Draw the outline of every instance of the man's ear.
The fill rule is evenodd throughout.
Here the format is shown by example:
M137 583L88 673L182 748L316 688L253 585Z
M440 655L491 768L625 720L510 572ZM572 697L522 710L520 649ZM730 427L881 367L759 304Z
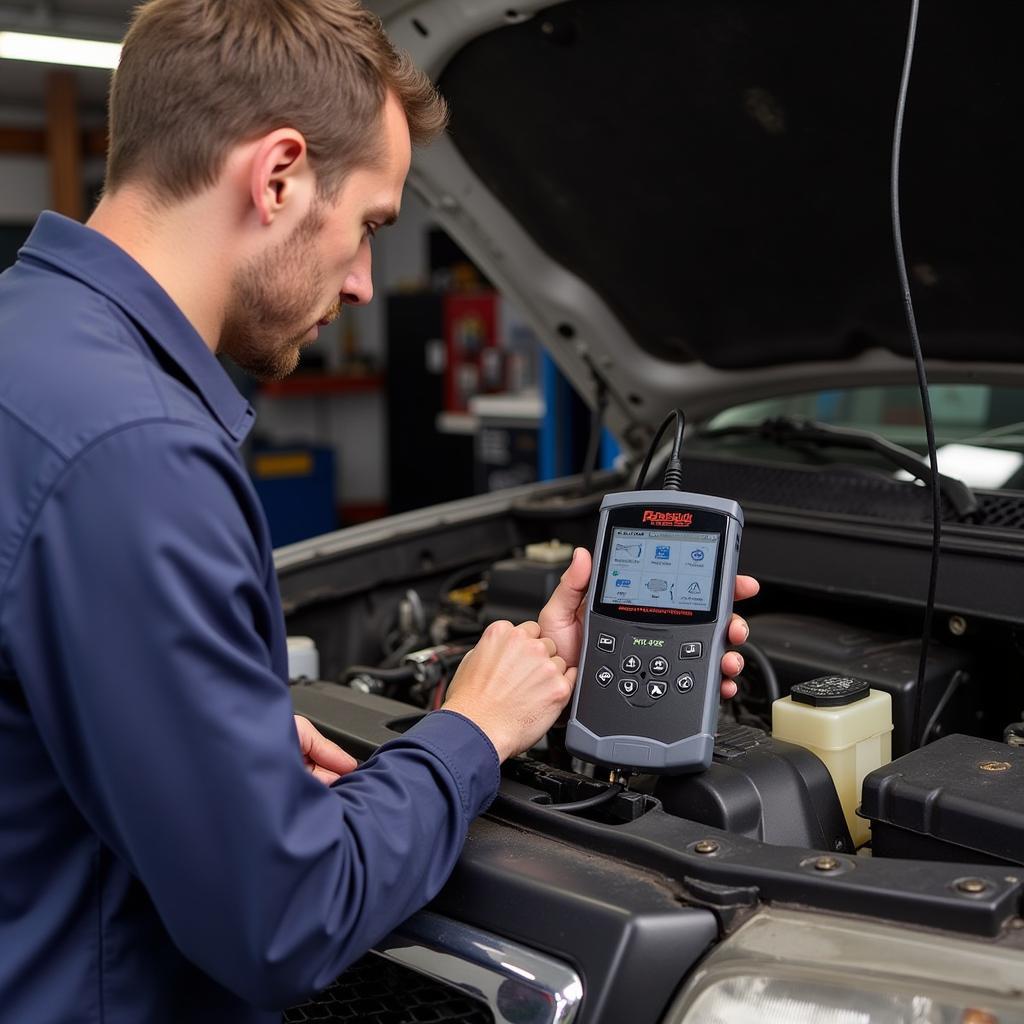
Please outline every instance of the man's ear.
M307 146L303 135L294 129L282 128L269 133L259 140L253 152L250 168L250 197L261 225L267 226L287 208L305 207L312 198L313 178L309 164Z

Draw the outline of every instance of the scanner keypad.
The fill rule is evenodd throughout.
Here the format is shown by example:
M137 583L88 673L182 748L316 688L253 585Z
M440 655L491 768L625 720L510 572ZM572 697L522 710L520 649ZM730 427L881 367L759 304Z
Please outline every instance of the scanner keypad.
M703 665L705 644L700 641L679 642L666 638L640 637L631 632L613 633L606 628L592 636L591 649L602 656L590 670L591 676L601 689L615 695L605 699L620 699L638 709L649 708L665 700L687 700L694 689ZM615 660L608 657L617 653Z

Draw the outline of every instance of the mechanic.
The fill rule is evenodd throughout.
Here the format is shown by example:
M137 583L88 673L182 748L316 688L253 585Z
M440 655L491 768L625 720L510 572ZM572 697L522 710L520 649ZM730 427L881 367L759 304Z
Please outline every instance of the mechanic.
M238 453L254 415L214 357L224 353L259 379L285 376L323 323L372 296L370 239L397 216L413 143L424 144L444 129L446 108L428 80L391 46L376 19L350 0L154 0L136 12L111 89L109 158L105 193L87 226L45 212L0 290L0 1020L33 1023L263 1021L319 988L438 892L460 853L470 822L495 796L500 761L532 746L554 722L571 693L580 646L580 608L592 566L581 548L537 623L491 625L455 676L445 706L360 765L290 709L284 624L266 521ZM727 678L742 667L734 653L722 662ZM742 643L747 626L736 617L729 637ZM753 594L757 583L740 577L736 596Z

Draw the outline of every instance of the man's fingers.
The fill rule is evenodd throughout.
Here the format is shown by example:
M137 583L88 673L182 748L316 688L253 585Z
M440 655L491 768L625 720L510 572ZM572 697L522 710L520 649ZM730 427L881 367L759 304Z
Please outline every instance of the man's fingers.
M760 584L754 577L743 575L737 575L735 585L734 599L738 601L750 598L756 595L760 589Z
M304 717L294 716L301 751L304 757L313 767L313 774L319 778L318 769L324 770L335 777L330 780L335 782L337 777L353 771L358 765L356 759L347 753L338 745L325 737Z
M540 620L547 632L575 623L578 610L587 592L591 571L591 555L585 548L575 548L570 565L563 574L559 583L540 614Z
M721 681L721 695L723 699L731 699L737 694L737 686L735 682L730 679L723 678Z
M746 642L749 637L750 632L749 627L745 619L734 613L730 621L728 632L728 642L735 646L739 646Z
M518 625L516 628L527 634L532 639L540 639L544 645L549 656L555 655L557 651L557 645L550 637L541 635L541 627L536 621L527 621Z
M310 756L317 766L340 775L346 774L354 770L358 765L356 759L331 740L317 733L317 737L313 745Z
M728 652L723 656L721 668L725 677L730 678L734 677L741 673L745 664L744 660L740 654L736 652Z

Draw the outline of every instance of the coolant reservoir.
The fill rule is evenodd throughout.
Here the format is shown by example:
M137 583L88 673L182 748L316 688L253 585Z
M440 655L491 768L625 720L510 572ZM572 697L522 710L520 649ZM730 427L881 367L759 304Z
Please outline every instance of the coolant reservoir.
M774 701L772 708L772 731L775 739L803 746L822 759L832 776L855 847L862 846L870 837L869 822L857 816L863 780L867 774L891 760L892 705L890 695L883 691L870 689L866 681L838 676L826 676L793 686L790 696Z
M318 650L313 639L307 636L287 636L288 679L294 681L302 679L313 681L319 679L319 655Z

